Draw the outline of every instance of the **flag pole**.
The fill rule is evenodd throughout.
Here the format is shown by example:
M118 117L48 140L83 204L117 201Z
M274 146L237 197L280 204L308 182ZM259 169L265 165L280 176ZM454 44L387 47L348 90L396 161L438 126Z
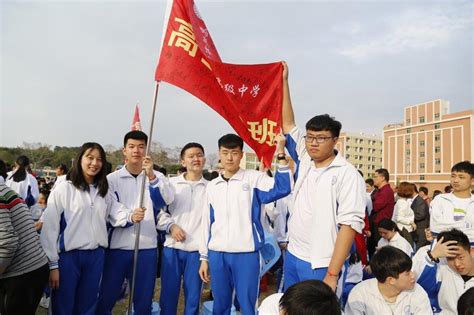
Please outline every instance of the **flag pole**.
M132 279L130 287L129 301L127 314L130 315L132 314L132 309L134 293L137 268L137 263L139 246L140 232L140 222L134 224L135 232L136 236L135 237L134 256L133 263ZM155 81L155 86L152 111L150 127L148 137L148 141L145 154L147 157L150 153L154 123L159 83L158 81ZM144 198L144 194L146 179L146 175L144 169L141 174L143 174L141 186L139 202L140 208L143 208ZM153 209L146 209L146 211L153 211Z

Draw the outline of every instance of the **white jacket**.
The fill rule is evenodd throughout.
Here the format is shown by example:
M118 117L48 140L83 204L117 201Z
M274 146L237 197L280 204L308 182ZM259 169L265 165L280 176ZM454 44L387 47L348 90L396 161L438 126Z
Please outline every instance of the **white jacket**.
M157 248L157 234L156 227L157 217L160 209L170 203L174 200L174 190L169 181L162 173L155 171L156 179L150 183L147 177L145 183L143 204L146 209L145 216L140 227L140 236L139 249L148 249ZM135 177L129 173L125 166L120 169L108 175L109 191L115 196L117 201L131 209L139 208L140 203L140 192L144 174L142 173ZM124 227L112 228L109 232L110 243L109 248L114 249L133 250L135 246L135 227L131 224Z
M401 292L397 297L396 302L391 306L387 303L378 288L378 280L374 278L372 279L366 280L356 285L350 292L345 308L345 315L383 315L387 314L400 315L422 315L433 314L430 304L428 296L421 286L416 283L414 289Z
M290 171L288 167L279 167L274 179L259 171L241 169L226 182L221 175L208 183L207 190L207 200L203 215L202 228L203 235L199 251L202 260L207 260L208 250L237 253L242 252L252 252L260 249L264 242L264 233L262 223L265 213L263 205L281 198L289 194L291 189L290 178Z
M392 219L397 225L400 231L402 231L404 227L408 232L412 232L413 230L412 224L414 223L415 216L413 211L410 206L410 202L405 198L399 198L395 204Z
M34 198L36 204L39 196L39 190L37 181L35 177L29 173L28 172L26 177L23 181L19 182L15 182L12 177L14 173L15 172L9 172L7 176L7 178L5 182L5 185L9 187L17 193L21 198L25 200L27 196L28 188L28 186L31 186L31 193Z
M439 263L434 263L427 254L428 249L432 247L430 244L419 249L413 258L413 265L412 270L417 276L417 282L425 289L429 296L432 306L436 313L453 315L457 314L457 302L460 296L471 287L474 287L474 277L465 283L459 273L449 267L445 258L441 258Z
M157 228L162 231L166 231L166 240L163 246L188 251L199 251L200 239L202 235L201 229L202 227L201 223L204 209L206 205L206 188L208 181L203 178L196 182L194 187L185 179L184 174L179 176L171 178L170 182L175 191L175 197L173 202L168 206L167 210L163 209L159 214ZM184 242L177 242L171 237L170 228L174 223L182 228L187 236Z
M311 235L307 235L311 244L310 261L312 268L327 267L331 260L338 231L340 225L348 225L358 233L361 233L364 226L364 221L366 205L366 199L365 182L353 165L347 162L338 152L335 158L314 184L314 193L307 198L314 198L319 207L313 209ZM295 200L300 197L299 193L303 183L311 168L313 162L306 150L305 146L304 133L295 126L287 136L286 148L297 165L296 183L292 195L292 200L289 204L290 220L297 209L294 209ZM289 232L289 241L291 245L292 233L291 228Z
M435 238L440 232L454 228L458 229L465 233L468 237L472 246L474 246L474 195L471 195L471 199L466 211L464 219L457 221L454 220L454 210L455 206L453 201L454 197L452 193L445 194L440 194L433 199L430 204L430 230Z
M390 241L388 241L381 237L377 245L378 249L388 245L392 246L401 250L406 253L409 257L412 257L413 253L413 248L410 243L397 232L395 232L395 234Z
M48 257L50 264L50 269L54 269L58 268L59 253L74 250L88 250L95 249L99 247L107 247L108 243L106 224L108 220L113 226L123 226L131 221L131 217L132 211L116 201L109 189L108 194L104 197L100 196L96 188L91 185L90 192L77 189L70 181L65 181L58 185L54 191L52 191L48 199L48 206L42 217L43 225L40 240L45 252Z

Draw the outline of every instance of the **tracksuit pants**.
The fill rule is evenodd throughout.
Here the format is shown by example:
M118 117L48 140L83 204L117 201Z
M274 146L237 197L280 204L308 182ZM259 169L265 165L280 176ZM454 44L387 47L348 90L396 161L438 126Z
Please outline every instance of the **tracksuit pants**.
M106 250L103 276L100 291L97 315L111 315L113 307L120 297L122 289L122 284L126 278L131 285L132 278L134 251L132 250L110 249ZM150 315L152 310L152 303L155 285L157 270L157 248L139 250L137 261L134 298L133 300L134 314L139 315Z
M59 288L51 291L51 300L52 314L65 315L94 315L96 309L101 277L104 265L104 248L98 248L93 250L75 250L64 252L59 254Z
M182 279L183 281L185 304L184 315L198 315L199 311L202 286L202 282L199 275L200 261L200 256L198 251L189 252L167 247L163 248L161 263L161 290L160 301L161 315L176 315L180 289Z
M260 279L259 275L260 267L258 251L246 253L236 253L218 252L209 250L208 255L211 278L211 287L214 298L213 309L213 314L218 315L227 315L231 313L232 300L234 289L240 305L241 314L250 315L256 314L256 310Z

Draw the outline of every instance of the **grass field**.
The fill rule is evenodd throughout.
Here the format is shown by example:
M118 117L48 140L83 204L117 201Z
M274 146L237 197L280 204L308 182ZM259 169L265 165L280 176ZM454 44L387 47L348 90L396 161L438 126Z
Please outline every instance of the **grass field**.
M259 298L259 305L263 299L269 295L275 292L275 278L272 274L268 278L268 288L265 292L261 292ZM122 315L126 314L126 312L128 305L128 299L125 299L118 302L114 308L113 313L115 315ZM179 299L178 308L178 314L183 314L184 308L184 299L183 290L181 290L181 294ZM211 299L210 292L209 288L204 288L201 298L201 302L207 301ZM155 301L158 301L160 295L161 287L159 279L157 279L157 283L155 289ZM47 309L41 308L43 307L38 307L37 312L36 310L36 315L48 315Z

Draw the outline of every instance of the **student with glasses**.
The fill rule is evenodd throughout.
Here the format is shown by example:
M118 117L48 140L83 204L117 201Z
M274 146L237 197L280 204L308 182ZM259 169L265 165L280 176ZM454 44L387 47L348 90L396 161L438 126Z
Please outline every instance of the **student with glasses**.
M285 260L284 272L285 290L295 283L306 280L322 280L338 293L342 291L345 266L356 233L361 233L363 228L366 204L365 185L364 180L357 171L335 148L342 124L326 114L313 117L307 122L305 131L296 127L289 91L287 65L283 62L283 98L282 121L283 131L287 138L286 147L297 166L293 196L293 204L290 210L291 215L288 224L289 242Z

